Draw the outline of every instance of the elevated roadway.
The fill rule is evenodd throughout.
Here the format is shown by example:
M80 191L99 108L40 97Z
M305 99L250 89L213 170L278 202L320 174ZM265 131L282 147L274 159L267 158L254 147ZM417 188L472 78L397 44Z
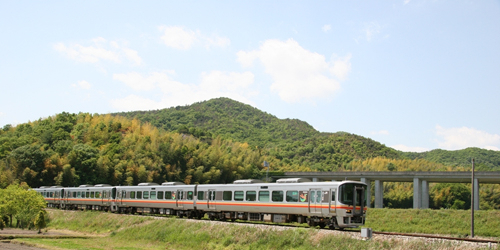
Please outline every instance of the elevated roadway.
M383 182L413 182L414 186L413 208L429 208L429 183L471 183L472 179L471 172L464 171L460 172L441 172L401 171L386 171L376 172L372 171L366 172L347 172L287 172L282 175L275 175L271 178L308 178L314 181L326 181L355 180L363 182L370 186L373 180L375 184L375 200L374 204L376 208L383 208ZM474 208L479 210L479 183L500 184L500 172L496 171L474 171ZM371 201L371 189L368 190L368 205Z

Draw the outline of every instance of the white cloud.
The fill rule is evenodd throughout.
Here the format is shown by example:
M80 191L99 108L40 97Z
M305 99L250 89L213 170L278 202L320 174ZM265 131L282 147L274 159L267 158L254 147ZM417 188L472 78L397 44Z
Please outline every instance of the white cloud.
M131 72L133 73L123 74L114 74L112 79L117 80L123 82L134 90L150 90L154 88L155 88L155 84L164 80L163 78L167 78L169 77L165 74L161 73L154 73L147 77L144 77L140 74L136 72Z
M336 58L334 62L333 60L332 67L329 68L330 72L330 73L337 77L340 80L345 80L350 72L351 70L351 65L350 58L351 60L351 56L350 54L342 58Z
M164 35L160 37L166 46L182 50L188 50L193 46L198 43L207 48L207 49L213 46L218 47L225 47L230 44L230 40L227 38L218 36L214 34L209 37L201 34L199 30L194 31L182 27L176 26L160 26L159 29Z
M457 128L444 128L439 125L436 125L436 135L441 138L438 142L439 147L445 149L452 150L463 149L469 147L476 147L493 150L500 151L500 135L496 134L492 134L472 128L465 127Z
M173 48L185 50L189 49L196 40L197 36L195 32L190 30L185 30L181 27L173 26L169 27L161 26L159 31L165 32L161 38L166 45Z
M381 27L377 22L371 22L367 24L365 24L365 28L363 29L363 33L367 41L371 41L374 36L379 33L380 33Z
M404 4L406 5L406 4L410 3L411 0L404 0Z
M6 113L0 112L0 117L4 116L5 114Z
M304 101L314 102L319 99L330 99L340 88L339 80L345 79L350 69L350 55L336 61L326 62L325 57L323 55L309 51L300 46L296 41L290 39L285 42L278 40L267 40L262 44L258 50L250 51L239 51L237 54L237 59L243 67L250 67L257 58L265 66L265 72L272 76L273 82L271 86L271 90L277 92L281 99L290 103ZM331 78L333 76L337 77L338 79Z
M88 82L84 80L80 81L78 81L77 84L73 84L71 85L75 88L78 88L88 90L90 89L92 85Z
M400 151L407 152L424 152L429 151L429 149L421 147L411 147L403 145L399 144L401 145L397 145L391 146L390 147Z
M322 28L323 32L327 33L327 32L331 30L331 25L327 24L329 25L324 25Z
M142 59L138 55L137 51L130 49L124 45L120 45L117 41L108 41L102 37L91 39L92 44L88 46L84 46L80 44L73 44L67 45L63 43L56 43L53 47L55 50L75 61L91 63L97 63L103 61L108 61L116 63L121 63L123 58L125 58L137 65L142 65Z
M251 90L250 88L254 80L254 75L249 72L238 73L234 72L223 72L219 71L203 72L201 75L200 84L196 85L192 84L185 84L171 79L175 72L172 71L168 72L154 72L147 76L143 76L137 73L115 75L113 79L123 82L134 90L153 91L158 91L162 94L158 101L132 94L122 99L116 99L111 101L111 105L116 109L122 111L159 109L188 104L219 97L226 97L246 103L253 104L248 98L256 95L256 92Z

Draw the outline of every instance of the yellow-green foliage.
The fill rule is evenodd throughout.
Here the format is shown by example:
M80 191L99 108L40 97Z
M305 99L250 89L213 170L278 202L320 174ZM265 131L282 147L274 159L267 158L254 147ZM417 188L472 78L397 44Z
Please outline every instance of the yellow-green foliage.
M438 163L430 162L426 160L422 159L417 159L413 160L407 159L390 159L383 157L376 157L363 160L354 160L349 164L351 171L465 171L464 167L458 167L446 166L442 164Z
M18 222L20 227L24 228L27 227L34 222L37 215L45 209L46 203L44 199L40 194L33 190L29 189L26 185L20 186L16 184L13 184L4 189L0 189L0 218L3 218L3 216L8 216L12 227L12 219L16 218Z
M181 181L187 183L223 183L259 175L264 156L257 150L250 148L247 143L234 142L216 137L207 143L190 135L161 131L147 123L142 123L135 119L127 119L123 117L107 115L75 114L62 113L57 116L21 125L11 129L9 140L19 145L10 151L4 147L2 152L9 155L0 164L8 173L1 176L2 184L17 179L27 182L30 186L51 185L74 186L81 184L107 183L113 185L134 185L141 182ZM60 136L53 136L59 130Z

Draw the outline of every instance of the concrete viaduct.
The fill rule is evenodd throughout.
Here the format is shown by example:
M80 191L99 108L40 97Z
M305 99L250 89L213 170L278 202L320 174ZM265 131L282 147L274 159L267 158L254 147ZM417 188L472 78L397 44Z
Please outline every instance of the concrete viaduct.
M418 172L406 171L402 172L396 171L387 171L385 172L287 172L282 175L274 175L271 177L275 179L282 178L308 178L314 181L351 180L355 180L363 182L370 186L373 180L375 184L375 199L374 204L375 208L383 208L383 182L413 182L414 191L413 202L413 208L417 209L422 208L429 208L429 182L452 183L471 183L471 172ZM500 171L474 171L474 209L479 211L479 183L500 184ZM371 189L368 189L367 196L369 205L371 202Z

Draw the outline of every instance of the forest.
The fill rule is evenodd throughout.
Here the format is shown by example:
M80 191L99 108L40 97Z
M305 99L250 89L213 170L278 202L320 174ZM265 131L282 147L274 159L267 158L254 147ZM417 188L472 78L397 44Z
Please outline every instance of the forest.
M225 98L217 98L205 102L159 110L109 114L69 113L63 112L50 117L13 126L5 125L0 131L0 188L5 188L11 184L25 183L31 187L46 185L74 186L85 184L135 185L142 182L180 181L188 184L229 183L238 179L265 177L264 160L271 164L271 173L290 171L470 171L470 158L475 157L479 170L488 171L499 170L500 152L473 148L456 151L437 150L421 153L408 153L395 150L371 139L345 132L321 133L305 122L294 119L281 119L244 104ZM431 208L470 209L470 184L431 184ZM404 208L412 207L412 183L384 183L384 203L385 207ZM481 185L481 209L500 209L500 188L496 185Z

